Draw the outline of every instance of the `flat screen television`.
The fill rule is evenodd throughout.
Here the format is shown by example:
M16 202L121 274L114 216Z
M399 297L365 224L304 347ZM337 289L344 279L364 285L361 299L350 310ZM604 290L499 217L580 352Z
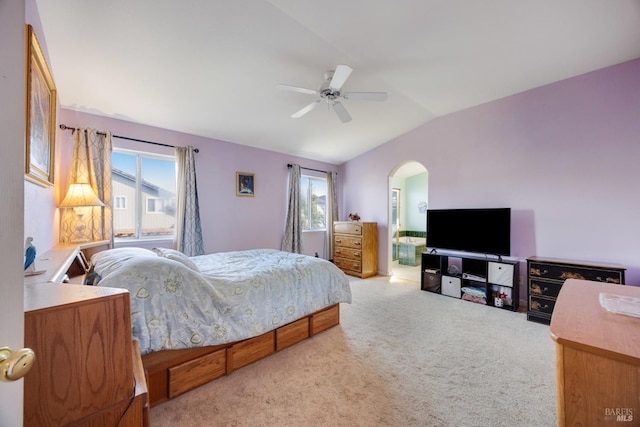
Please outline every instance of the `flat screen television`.
M431 209L427 211L427 225L426 229L427 247L433 249L453 250L506 256L510 256L511 208L481 208L479 209Z

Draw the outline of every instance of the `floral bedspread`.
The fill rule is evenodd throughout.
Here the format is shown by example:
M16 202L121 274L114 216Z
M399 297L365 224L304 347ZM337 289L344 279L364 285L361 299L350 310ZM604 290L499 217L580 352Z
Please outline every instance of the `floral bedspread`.
M120 253L102 256L94 262L96 271L100 276L99 286L126 288L130 291L133 338L138 340L142 354L165 349L176 349L227 343L254 337L279 327L335 303L351 303L351 292L348 279L334 264L322 259L268 249L252 250L210 254L189 258L200 272L179 262L149 253L124 256Z

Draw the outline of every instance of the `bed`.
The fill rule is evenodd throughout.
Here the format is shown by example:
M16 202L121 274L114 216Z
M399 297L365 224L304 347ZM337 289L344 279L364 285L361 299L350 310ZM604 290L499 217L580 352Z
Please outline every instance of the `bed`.
M164 401L292 345L339 323L339 303L351 303L351 292L348 279L335 265L323 259L269 249L260 249L219 253L190 257L172 249L117 248L93 254L91 261L93 269L89 279L98 286L125 288L130 292L132 332L139 345L147 377L150 405Z

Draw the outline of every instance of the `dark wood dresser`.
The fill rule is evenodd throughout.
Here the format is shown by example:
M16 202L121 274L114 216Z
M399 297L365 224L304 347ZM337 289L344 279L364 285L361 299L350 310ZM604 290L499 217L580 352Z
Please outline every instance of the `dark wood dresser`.
M551 319L558 295L566 279L573 279L593 281L614 284L624 284L625 278L625 267L615 264L602 264L549 258L531 257L527 259L527 298L528 302L527 319L533 321L546 324L550 324Z

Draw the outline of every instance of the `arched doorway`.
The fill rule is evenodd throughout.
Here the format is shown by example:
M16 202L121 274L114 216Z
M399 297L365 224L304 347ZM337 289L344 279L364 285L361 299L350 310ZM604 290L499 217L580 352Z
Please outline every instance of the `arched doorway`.
M414 281L420 283L420 272L421 252L426 250L426 209L428 205L428 171L421 163L414 161L409 161L397 165L390 173L388 189L389 195L388 220L389 240L388 254L391 276Z

